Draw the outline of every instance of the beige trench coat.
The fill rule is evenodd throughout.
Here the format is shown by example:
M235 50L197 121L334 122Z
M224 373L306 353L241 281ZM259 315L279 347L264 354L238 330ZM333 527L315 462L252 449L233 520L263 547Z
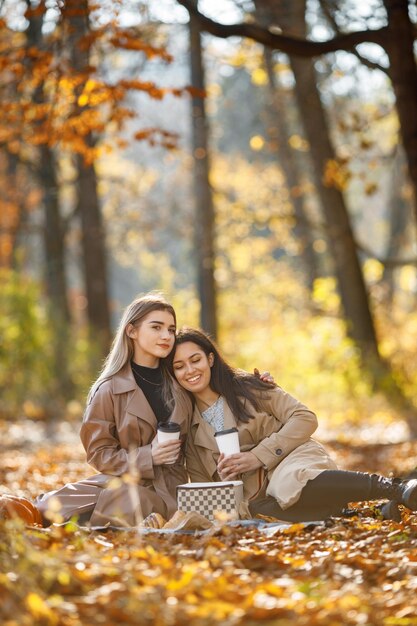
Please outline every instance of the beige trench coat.
M143 393L138 386L129 365L101 385L86 408L80 435L87 454L87 460L99 473L79 482L66 485L57 491L44 494L35 502L44 515L51 510L57 512L62 519L66 520L94 509L89 522L92 526L110 524L117 526L132 526L136 524L140 513L145 517L152 512L158 512L168 519L176 510L176 486L187 481L187 475L182 461L172 465L152 466L151 444L156 435L157 419ZM191 401L179 393L179 399L170 418L181 425L182 435L185 435L187 417L191 410ZM139 475L139 484L125 479L132 467Z
M314 413L279 387L268 392L268 398L264 392L259 397L259 403L263 410L258 411L248 402L248 408L253 418L247 423L237 422L226 402L224 404L224 429L237 427L238 431L241 451L251 451L262 463L263 467L257 470L245 473L241 476L244 486L244 502L240 512L241 517L250 517L247 502L257 497L273 496L284 510L297 501L305 484L326 469L338 469L321 445L310 437L317 427L317 419ZM216 470L219 454L212 427L204 421L197 407L195 406L187 439L186 452L187 469L192 482L208 482L221 480Z

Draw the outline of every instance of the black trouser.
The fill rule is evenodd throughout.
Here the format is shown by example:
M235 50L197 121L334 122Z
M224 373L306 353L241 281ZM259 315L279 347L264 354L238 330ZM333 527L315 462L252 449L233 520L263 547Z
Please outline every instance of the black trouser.
M327 519L331 515L339 516L349 502L389 497L389 493L384 493L376 487L377 483L376 478L380 481L381 477L364 473L339 470L325 470L315 478L307 482L301 493L299 500L286 510L282 509L276 500L271 496L261 499L251 501L249 507L252 515L261 514L275 517L282 520L297 522Z

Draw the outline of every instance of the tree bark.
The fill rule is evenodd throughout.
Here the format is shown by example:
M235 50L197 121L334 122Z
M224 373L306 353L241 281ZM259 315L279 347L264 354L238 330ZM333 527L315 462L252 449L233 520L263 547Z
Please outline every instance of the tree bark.
M201 305L200 318L201 327L215 339L217 334L216 287L214 275L214 263L215 259L214 242L215 216L211 188L209 180L209 169L208 126L203 95L205 84L200 27L197 19L190 16L189 30L190 40L191 85L199 91L200 95L194 94L192 98L192 143L194 167L194 194L196 218L195 223L195 248L197 255L197 280L199 297Z
M46 145L42 145L39 149L39 160L36 170L37 176L43 190L44 208L44 240L46 257L45 262L46 267L45 271L47 290L57 317L64 322L69 322L69 311L67 299L67 285L65 269L65 260L64 227L60 212L58 197L57 167L54 155L50 148ZM43 15L32 14L29 18L29 26L27 32L27 45L43 49L43 36L42 31ZM41 103L45 100L42 84L35 93L35 99L37 103Z
M391 177L389 209L388 219L389 221L389 236L387 249L384 256L388 259L400 258L403 245L407 243L407 229L409 221L412 216L412 208L410 202L405 199L404 194L404 171L406 168L405 156L401 145L395 156ZM395 266L385 264L382 278L382 282L385 283L385 306L390 310L393 304L395 293L395 287L394 274Z
M414 201L415 213L417 222L417 69L414 56L415 27L409 18L410 0L383 0L387 13L388 25L376 30L369 29L362 31L339 34L326 41L317 42L298 37L291 37L273 32L268 27L243 23L228 25L220 24L199 13L191 0L176 0L198 18L201 28L218 37L227 38L233 36L248 37L273 49L279 50L293 56L310 58L331 52L343 50L355 53L357 44L368 42L377 44L386 50L390 63L388 72L392 82L400 125L400 132L407 158L409 174L415 197Z
M100 353L104 356L109 350L111 338L109 299L104 226L97 191L97 178L94 165L86 165L81 157L77 157L77 166L78 174L77 181L78 211L81 220L83 260L87 306L88 320L93 339L98 344Z
M399 121L402 141L407 158L408 167L410 178L413 188L414 198L415 218L417 223L417 70L414 51L415 25L411 22L409 14L409 2L405 0L384 0L388 18L388 26L390 35L385 46L390 61L389 72L396 99L396 105Z
M295 225L293 229L294 236L299 242L301 250L300 254L308 288L312 290L314 281L319 275L317 259L313 246L313 238L307 225L309 220L304 204L303 194L299 191L302 187L302 178L294 151L289 145L290 133L288 131L290 123L283 103L282 93L277 82L273 68L272 55L271 51L265 47L264 52L265 65L268 77L268 82L273 104L270 111L271 123L276 130L273 138L277 144L277 158L285 176L287 186L295 217Z
M94 163L87 163L82 155L77 155L75 159L77 174L77 212L81 220L84 279L87 302L87 314L91 337L101 354L105 356L109 349L111 341L111 331L105 234L105 229L102 217L97 187L97 177ZM90 65L89 50L79 44L90 32L88 0L68 0L63 11L63 18L67 19L70 31L68 37L71 50L71 59L74 73L81 74ZM95 140L91 134L83 138L88 148L93 148Z
M317 86L313 60L290 56L290 63L295 79L295 93L302 122L310 147L316 189L321 201L327 229L329 246L334 263L336 278L349 334L359 347L365 358L379 362L379 351L366 288L358 257L349 215L342 193L337 188L324 186L323 175L328 162L335 159L335 152L331 142L325 113ZM305 12L305 0L295 3L277 2L270 0L256 0L255 4L264 23L278 25L291 35L306 38Z
M4 160L4 173L2 170L3 195L2 202L5 206L0 215L0 268L17 269L16 264L17 257L16 252L16 246L23 219L23 213L24 209L22 199L22 195L19 185L18 161L15 155L3 150L0 156L3 165Z
M53 154L47 146L40 146L40 161L38 167L38 175L42 185L45 216L44 231L44 242L46 254L46 279L48 294L51 300L56 317L61 319L61 322L69 323L70 318L67 297L67 283L65 269L65 253L64 230L60 212L58 197L58 184L56 174L56 164Z
M39 160L35 169L38 180L43 192L44 222L45 280L48 299L48 313L53 331L53 368L57 383L56 398L51 398L47 409L51 416L61 410L59 398L70 399L73 389L73 385L69 372L68 361L69 328L70 316L67 295L67 283L65 263L65 231L59 204L59 187L57 177L57 166L54 152L46 145L40 145L39 150ZM27 30L27 46L43 49L43 14L33 12L29 18L29 26ZM35 94L34 99L37 103L41 103L45 100L44 88L41 84Z

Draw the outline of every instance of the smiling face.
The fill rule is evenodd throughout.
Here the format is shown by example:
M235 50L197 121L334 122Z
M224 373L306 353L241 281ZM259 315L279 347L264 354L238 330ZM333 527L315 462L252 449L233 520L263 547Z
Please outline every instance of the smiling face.
M159 359L167 357L174 345L176 328L174 317L170 312L163 310L158 310L148 313L137 326L130 324L126 331L129 337L133 340L134 350L134 360L137 364L149 367L157 367L159 363Z
M208 393L212 393L210 388L211 372L211 368L214 358L211 352L208 356L197 343L189 342L185 342L176 346L173 361L173 369L175 377L179 384L185 389L191 392L197 396L203 396Z

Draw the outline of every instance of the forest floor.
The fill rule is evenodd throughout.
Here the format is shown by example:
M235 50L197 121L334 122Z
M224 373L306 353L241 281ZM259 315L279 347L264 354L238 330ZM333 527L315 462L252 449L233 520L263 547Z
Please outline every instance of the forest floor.
M4 522L0 523L0 623L5 626L30 626L34 624L57 626L141 624L145 626L268 625L272 626L349 625L374 626L417 626L417 516L404 509L401 523L379 520L376 509L362 502L357 507L357 515L347 518L332 518L321 524L266 525L262 528L218 525L203 534L187 534L128 531L88 531L73 524L35 529ZM50 439L42 423L26 421L12 424L0 421L0 493L12 493L32 498L40 493L91 474L77 435L78 427L69 423L58 425ZM332 441L325 444L341 468L380 472L386 475L405 476L417 465L417 442L371 444Z

